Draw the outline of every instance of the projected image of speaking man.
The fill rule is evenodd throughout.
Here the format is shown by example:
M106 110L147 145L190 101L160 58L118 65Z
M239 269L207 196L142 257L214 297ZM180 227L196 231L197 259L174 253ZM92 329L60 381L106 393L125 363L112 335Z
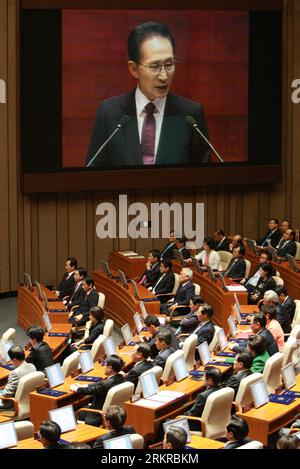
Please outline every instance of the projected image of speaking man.
M128 39L128 70L137 82L135 89L124 95L110 98L100 103L91 137L86 164L88 164L99 149L121 123L120 128L110 141L99 153L91 165L101 167L119 166L129 166L150 167L162 165L190 165L202 163L207 163L210 159L210 149L203 139L186 120L186 116L192 116L205 136L209 137L202 105L171 93L172 82L176 71L175 46L175 41L167 26L151 21L139 25L130 32Z

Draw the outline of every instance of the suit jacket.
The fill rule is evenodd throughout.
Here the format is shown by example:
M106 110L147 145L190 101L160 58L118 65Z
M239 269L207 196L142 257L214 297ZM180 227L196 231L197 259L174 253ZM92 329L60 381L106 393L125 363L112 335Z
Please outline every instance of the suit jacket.
M286 300L282 305L282 307L285 313L289 316L291 324L293 322L296 306L295 302L292 298L288 296Z
M91 136L87 159L87 164L104 142L112 133L123 115L127 115L131 118L126 125L116 134L96 161L96 166L106 167L123 166L139 166L143 165L137 121L134 90L128 94L110 98L102 102L97 112L94 128ZM158 148L154 165L166 165L196 164L210 161L210 149L203 139L185 121L185 117L189 115L194 117L203 133L208 137L208 132L202 105L170 93L167 97Z
M151 351L151 358L155 358L158 354L158 350L155 343L156 339L156 335L161 331L166 331L166 330L171 333L172 338L171 343L171 347L178 351L179 347L179 343L178 342L173 328L168 326L160 326L158 330L151 338L149 342L150 347Z
M157 282L161 274L160 273L160 266L159 262L156 262L155 264L151 266L151 269L147 269L144 273L141 278L145 275L146 276L146 280L143 283L144 285L151 286L153 287Z
M261 336L264 337L266 345L266 349L269 355L270 356L271 356L279 351L278 346L272 334L268 329L265 328L263 329L256 334Z
M174 249L175 247L175 242L171 243L169 243L165 245L164 249L162 251L161 255L161 259L175 259Z
M191 256L190 250L184 247L180 250L180 251L182 255L183 259L189 259Z
M263 298L265 292L269 290L277 291L276 290L277 287L275 281L272 277L268 277L266 281L265 281L260 277L257 284L254 288L250 289L251 286L245 285L245 288L250 292L248 298L248 303L250 304L254 304L258 303L259 300ZM253 294L258 294L258 299L254 300L253 299Z
M212 321L208 321L208 322L204 324L201 328L197 330L197 329L193 331L193 334L196 334L198 338L198 345L199 345L204 342L207 341L208 345L209 345L213 338L215 333L215 330L214 325ZM198 322L197 328L199 327L199 323Z
M198 394L198 395L194 404L191 409L184 413L186 414L184 415L191 416L201 417L206 403L206 401L210 394L211 394L221 389L221 386L213 386L209 388L208 388L204 391Z
M80 305L83 301L85 297L85 292L82 286L82 284L80 285L79 286L76 291L74 291L76 287L76 283L75 285L71 296L68 301L67 306L68 310L71 310L72 307L76 305Z
M136 433L133 427L131 426L125 426L121 429L115 430L113 430L106 434L98 438L95 442L92 449L104 449L104 444L103 446L104 441L122 436L124 435Z
M246 269L246 263L244 259L240 258L236 259L232 259L229 264L225 272L224 271L224 275L230 277L228 278L236 279L243 278L245 277Z
M155 294L159 294L170 293L173 291L175 282L175 276L173 272L169 272L161 276L160 276L158 280L161 278L160 282L159 283L155 289ZM155 287L155 283L153 287Z
M194 312L190 312L192 313L187 314L187 316L182 319L180 323L181 331L179 332L186 333L191 333L198 327L199 323L197 316Z
M287 334L291 332L291 323L289 314L285 311L281 304L278 303L276 306L276 319L280 324L284 333Z
M104 322L99 322L101 323L97 323L94 327L91 327L89 331L89 336L84 340L84 344L92 344L99 336L99 335L103 334L104 326Z
M251 277L248 278L246 283L257 273L260 268L261 264L258 264L255 268L253 272ZM271 278L273 276L276 276L276 271L272 265L270 264L272 268L271 274Z
M170 346L164 350L160 351L153 361L153 366L159 366L163 369L164 369L167 359L171 354L175 352L175 350L174 348Z
M95 289L92 289L88 295L83 298L79 306L80 307L76 309L74 313L74 316L81 314L83 314L83 320L87 321L89 318L89 310L93 307L98 305L99 294L98 293Z
M95 384L91 384L86 387L80 387L76 390L78 394L89 395L93 396L92 408L101 410L106 398L108 391L113 387L117 385L121 384L125 382L124 377L120 374L116 374Z
M229 239L225 237L222 241L221 243L216 243L215 246L215 250L218 251L225 251L230 252L230 241Z
M72 294L75 286L74 271L71 276L67 278L69 274L65 273L57 289L60 293L59 294L59 298L61 299L67 296L70 297Z
M131 382L136 386L138 382L139 376L146 371L147 371L153 367L153 362L149 360L145 360L141 362L136 364L125 376L125 381L127 381Z
M32 364L25 361L21 364L21 365L10 372L8 378L7 383L1 394L5 397L14 397L18 386L19 380L24 376L28 374L36 371L36 367Z
M282 234L279 228L277 228L273 233L269 230L262 239L258 240L257 241L257 245L260 246L267 246L267 240L270 240L271 244L275 249L276 247L280 241L282 236Z
M178 289L174 298L174 303L176 303L179 305L189 305L191 297L195 294L195 287L192 281L188 281L185 285L181 285Z
M248 443L252 441L254 441L247 437L243 440L235 441L226 443L226 444L223 449L235 449Z
M45 368L54 364L53 354L52 351L49 346L46 342L41 342L36 345L37 346L32 347L32 348L29 355L27 356L26 361L28 363L32 363L35 367L37 371L42 371L43 373Z
M282 240L279 245L277 251L277 256L286 258L287 259L286 255L288 254L294 257L296 253L297 249L297 248L296 244L294 240L290 240L284 247L285 240Z
M242 379L252 374L251 370L245 370L234 374L225 381L225 385L228 387L230 387L235 391L235 397L237 393Z

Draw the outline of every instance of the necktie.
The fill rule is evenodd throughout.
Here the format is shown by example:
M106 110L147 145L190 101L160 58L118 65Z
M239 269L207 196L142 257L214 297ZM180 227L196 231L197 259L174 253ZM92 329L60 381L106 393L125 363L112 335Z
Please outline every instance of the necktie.
M156 109L155 105L151 101L145 106L144 110L146 113L143 124L142 133L141 144L141 148L143 160L144 165L154 164L155 150L155 137L156 123L154 113Z

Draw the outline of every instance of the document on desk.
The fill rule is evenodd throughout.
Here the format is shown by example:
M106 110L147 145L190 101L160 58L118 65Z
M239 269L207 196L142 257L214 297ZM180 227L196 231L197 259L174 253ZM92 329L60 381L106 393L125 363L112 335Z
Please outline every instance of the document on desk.
M134 401L134 405L143 406L141 407L151 408L153 409L161 407L164 403L160 401L153 401L148 399L144 399L142 398L135 402Z
M184 394L184 393L172 391L162 391L154 395L148 397L147 400L157 401L165 403L171 402L172 401L185 395Z
M131 255L127 257L130 259L145 259L145 257L141 255L134 255L136 256Z
M134 256L138 255L138 254L132 251L123 251L119 252L119 253L126 257L130 256Z
M233 292L240 292L238 291L243 292L248 290L242 285L236 284L233 285L229 285L227 286L228 290L228 291Z

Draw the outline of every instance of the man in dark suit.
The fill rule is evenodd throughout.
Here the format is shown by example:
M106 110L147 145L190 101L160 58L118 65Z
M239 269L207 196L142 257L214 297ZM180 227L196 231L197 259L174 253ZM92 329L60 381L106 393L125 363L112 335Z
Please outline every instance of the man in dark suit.
M226 436L229 441L225 444L224 449L235 449L252 441L251 439L247 437L248 433L249 433L249 429L247 421L237 416L233 415L231 421L226 428Z
M200 295L193 295L190 301L190 313L187 314L180 322L180 329L178 333L179 334L189 334L193 332L198 326L199 324L197 314L197 312L201 306L205 303L204 302Z
M168 300L169 296L165 294L169 294L173 292L175 281L175 276L172 270L172 263L170 259L166 258L160 262L160 276L155 285L149 288L155 295L159 296L160 301L163 303Z
M279 227L279 220L275 218L271 218L268 222L268 227L269 229L263 238L259 240L257 240L257 246L258 248L267 247L268 245L268 240L275 249L276 247L280 241L282 234Z
M284 333L288 335L291 331L291 323L290 318L288 314L279 302L279 300L278 296L276 292L272 290L267 290L264 294L263 301L260 302L259 307L261 309L266 305L272 306L275 308L276 312L276 319L280 324Z
M73 306L80 305L80 304L83 300L85 296L85 292L83 288L83 281L86 276L87 276L87 272L85 268L81 267L80 267L75 270L74 276L75 284L72 294L69 298L68 300L63 300L66 305L68 310L70 311Z
M241 279L245 277L246 269L246 263L244 259L243 258L245 254L245 250L244 246L240 245L240 246L234 248L233 251L233 256L227 268L224 272L224 276L228 277L233 280L236 280Z
M65 446L59 441L61 437L61 428L56 422L52 421L45 421L45 420L41 422L38 435L39 440L42 444L45 449L61 449Z
M150 338L143 336L143 340L149 344L151 352L151 358L155 358L158 354L158 350L156 346L156 337L159 332L163 331L167 331L171 333L171 347L175 350L179 350L179 345L173 328L168 326L161 325L159 320L157 316L148 315L144 321L146 327L151 336Z
M223 229L219 228L217 228L213 235L215 242L215 250L218 251L225 251L230 252L230 241L227 237L226 238Z
M191 331L192 334L196 334L198 338L198 345L206 341L209 345L214 337L215 332L214 325L212 321L213 311L211 306L203 302L199 307L195 314L197 318L197 324L193 331ZM196 352L196 357L198 356L198 352Z
M73 257L66 259L65 268L66 272L57 288L56 295L59 299L67 298L71 296L74 289L75 283L74 275L75 271L77 268L77 259Z
M139 281L140 284L143 285L148 288L149 287L153 287L157 282L160 276L160 251L159 251L155 249L150 251L149 251L147 264L146 265L146 270L141 277Z
M85 295L82 300L78 307L75 306L73 310L69 313L68 317L73 326L82 326L88 321L89 317L89 312L91 308L98 305L99 293L95 290L94 281L91 277L86 277L83 281L83 288Z
M93 446L93 449L103 449L105 441L125 435L130 434L136 433L135 429L131 426L124 426L125 424L127 415L125 410L121 406L111 405L103 416L105 427L109 431L107 434L103 435L96 440Z
M289 296L286 287L282 286L276 290L279 299L279 303L280 303L285 313L290 319L290 323L292 323L294 318L296 308L296 304L293 298Z
M171 346L172 338L170 331L166 330L161 330L156 336L155 340L156 346L159 352L158 354L153 361L153 366L159 366L163 369L164 369L167 359L171 354L175 352L175 349Z
M146 371L153 367L153 363L149 358L151 353L151 349L149 344L145 343L138 343L134 348L131 354L132 360L135 364L131 370L124 376L126 381L132 382L136 386L138 382L139 376Z
M53 354L48 344L43 341L44 337L44 329L38 325L34 325L27 330L27 336L29 337L30 341L27 347L30 352L26 359L26 363L31 363L35 366L37 371L42 371L43 373L45 368L54 364Z
M202 105L178 96L172 95L170 91L176 66L175 55L175 41L167 27L159 23L151 21L137 26L130 34L128 40L129 72L137 81L137 88L128 94L104 100L97 112L95 126L91 137L87 160L87 164L115 129L122 116L129 115L129 121L114 137L95 161L95 166L125 166L197 164L203 162L208 162L210 158L210 149L203 139L185 121L186 116L192 115L207 138L208 133Z
M186 248L186 243L187 239L184 237L180 238L177 238L176 241L174 249L179 251L181 253L184 260L189 259L190 259L191 255L190 250Z
M296 233L295 231L291 229L287 229L283 235L283 239L280 242L276 252L277 256L282 258L287 259L287 254L291 255L291 256L295 257L297 249L296 243L295 241Z
M187 314L189 311L189 305L191 297L195 294L195 287L192 281L193 273L192 269L186 268L182 268L180 274L180 285L173 299L170 300L166 303L162 304L160 308L160 312L169 316L171 311L175 309L180 305L188 307L186 308L181 308L177 310L179 311L174 313L174 316L178 315Z
M124 383L124 377L120 373L122 366L122 359L116 355L111 355L106 362L106 366L104 372L107 378L95 384L90 384L85 387L72 384L69 388L80 395L88 395L93 396L93 401L90 409L97 409L101 410L105 401L108 391L115 386ZM94 426L100 426L102 421L101 416L96 413L86 411L78 418L81 420L85 420L85 423Z
M252 365L253 361L253 355L249 352L245 351L237 355L235 359L234 366L234 374L223 381L226 387L231 387L234 391L236 396L242 379L252 374L250 369Z
M174 249L176 242L176 238L175 233L173 230L171 233L170 231L169 241L165 246L161 253L161 260L166 259L174 259L175 257L174 253Z

